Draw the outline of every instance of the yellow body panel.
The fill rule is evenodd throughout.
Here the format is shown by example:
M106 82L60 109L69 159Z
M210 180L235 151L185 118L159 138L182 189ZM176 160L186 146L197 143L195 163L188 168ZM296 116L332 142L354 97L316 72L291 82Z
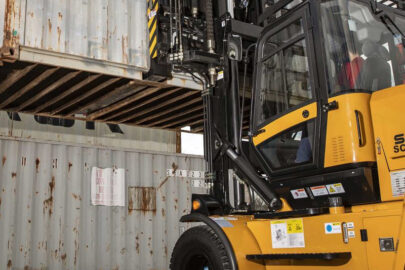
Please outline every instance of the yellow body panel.
M399 239L400 239L403 241L399 241L398 246L396 252L396 256L394 270L404 270L405 268L405 240L404 242L405 236L405 201L404 199L403 211L402 215L402 219L400 227L400 232Z
M353 93L337 96L329 99L329 102L338 101L338 109L329 111L328 114L325 153L324 167L331 167L345 164L365 162L375 162L374 138L370 110L370 100L371 94L363 93ZM359 145L359 135L357 127L356 110L361 113L361 127L364 143L363 147Z
M289 113L283 116L270 123L263 128L264 132L261 133L253 138L253 142L256 146L270 138L287 129L291 127L317 117L317 103L312 103L308 105L296 110ZM303 113L306 109L309 113L307 118L303 117Z
M377 156L377 161L381 195L382 201L401 200L402 196L393 196L393 191L391 185L391 177L390 173L405 169L405 143L396 144L395 137L397 135L405 133L404 109L405 93L405 85L399 86L373 93L370 104L372 114L375 137L375 145ZM395 147L398 147L398 152L396 152ZM402 147L404 151L400 151Z
M251 216L232 216L229 220L233 227L224 227L223 229L233 246L240 270L251 269L249 270L262 269L274 270L283 269L320 269L325 270L332 269L341 270L345 269L358 270L362 269L379 270L393 269L396 252L380 252L379 238L392 237L397 246L401 218L405 209L402 202L368 205L364 207L358 205L354 211L347 209L346 213L338 214L331 214L309 217L286 219L296 223L302 220L305 247L299 248L273 248L271 226L271 222L281 222L276 220L256 220ZM325 261L321 260L269 260L264 263L260 261L250 261L245 258L247 254L283 254L306 253L333 253L335 252L351 252L352 256L350 260ZM353 223L354 227L348 230L354 233L345 244L343 240L343 232L331 234L326 234L325 224L331 223L336 224L344 223ZM368 234L368 241L362 241L360 235L360 229L366 229ZM404 228L402 224L401 233L404 234ZM398 263L404 267L403 260Z

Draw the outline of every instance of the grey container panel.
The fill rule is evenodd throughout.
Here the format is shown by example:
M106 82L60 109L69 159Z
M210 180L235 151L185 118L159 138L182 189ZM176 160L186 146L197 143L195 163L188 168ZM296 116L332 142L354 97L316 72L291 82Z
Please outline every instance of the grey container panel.
M0 146L0 269L7 269L8 265L14 269L23 269L27 266L33 269L118 269L167 269L171 252L181 231L188 228L187 224L179 224L178 219L189 210L192 190L191 179L180 177L166 177L166 169L174 167L185 170L204 170L204 161L200 157L107 149L4 139L0 139ZM131 203L130 194L126 194L127 207L90 206L90 184L91 170L92 166L105 167L117 166L126 169L126 187L147 188L156 199L155 210L129 210Z
M64 67L127 77L139 78L139 71L145 71L149 69L149 44L146 9L147 1L137 0L64 0L57 1L51 0L0 0L0 24L1 30L0 41L4 50L15 49L15 55L19 60L36 62Z

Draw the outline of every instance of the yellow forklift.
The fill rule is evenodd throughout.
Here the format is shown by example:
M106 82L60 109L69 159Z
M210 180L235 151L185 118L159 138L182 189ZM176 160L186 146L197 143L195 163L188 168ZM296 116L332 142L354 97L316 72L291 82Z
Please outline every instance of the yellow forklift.
M246 13L232 14L218 11L222 1L208 1L205 7L207 52L184 52L174 48L169 57L173 66L182 67L205 85L203 93L205 113L205 155L207 162L206 182L210 189L210 195L193 194L191 214L182 217L181 222L200 223L183 233L173 250L170 270L336 269L405 270L405 50L404 46L405 16L404 1L366 0L300 0L254 1L257 5L246 5ZM255 15L249 7L259 8L258 2L263 3ZM246 122L247 109L250 100L250 120ZM250 1L234 1L240 5ZM243 87L238 83L243 78Z

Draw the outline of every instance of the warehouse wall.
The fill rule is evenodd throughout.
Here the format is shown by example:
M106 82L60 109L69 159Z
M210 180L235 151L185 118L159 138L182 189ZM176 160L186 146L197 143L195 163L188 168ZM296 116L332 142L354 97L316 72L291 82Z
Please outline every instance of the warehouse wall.
M200 157L103 147L77 145L58 142L52 143L31 139L0 137L0 269L167 269L173 247L180 234L188 225L178 223L179 218L189 211L191 192L205 192L204 188L195 188L202 179L183 172L181 177L171 176L182 170L193 171L204 171L204 160ZM125 169L126 207L93 206L90 202L90 180L92 167Z

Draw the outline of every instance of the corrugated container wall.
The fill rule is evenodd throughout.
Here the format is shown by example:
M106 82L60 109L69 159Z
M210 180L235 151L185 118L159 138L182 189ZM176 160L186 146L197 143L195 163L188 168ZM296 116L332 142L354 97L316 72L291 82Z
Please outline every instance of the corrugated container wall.
M187 225L178 223L179 218L188 212L192 191L201 191L193 188L194 178L189 177L169 176L174 170L205 171L202 157L188 156L165 153L142 152L133 150L111 149L59 143L50 143L24 139L7 138L1 137L0 145L0 269L140 269L168 269L170 255L177 239ZM126 207L92 206L90 200L90 183L92 167L111 168L124 168L126 185Z
M149 45L146 10L147 0L142 0L0 0L0 46L3 54L10 54L11 49L14 57L20 60L47 64L113 75L140 79L140 71L147 71L149 67Z
M72 143L77 143L96 146L111 147L119 147L128 149L147 150L166 152L176 152L176 133L172 131L139 127L126 125L117 125L121 132L112 132L107 124L98 122L94 122L94 128L90 129L86 128L86 121L75 120L71 126L56 126L49 124L42 124L38 123L33 115L19 113L18 120L11 120L8 114L4 111L0 111L0 136L6 136L16 138L20 138L44 140L49 142Z

